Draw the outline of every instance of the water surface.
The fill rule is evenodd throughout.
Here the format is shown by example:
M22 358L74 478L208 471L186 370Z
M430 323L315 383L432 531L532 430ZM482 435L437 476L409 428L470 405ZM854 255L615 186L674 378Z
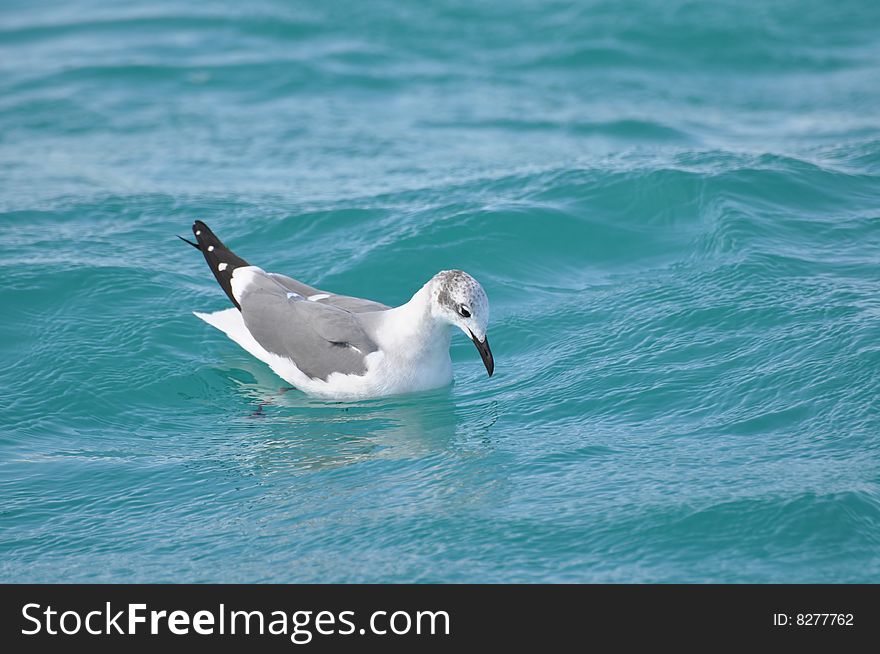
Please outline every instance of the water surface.
M0 10L0 280L0 581L421 582L877 582L880 576L880 5L869 2L616 2L238 3L227 0L202 4L167 2L5 2ZM392 304L403 302L439 269L461 267L481 280L491 299L496 375L489 380L472 345L460 335L452 341L456 384L436 392L346 404L312 400L299 393L189 312L225 308L225 298L197 253L177 241L196 217L205 220L245 259L321 287Z

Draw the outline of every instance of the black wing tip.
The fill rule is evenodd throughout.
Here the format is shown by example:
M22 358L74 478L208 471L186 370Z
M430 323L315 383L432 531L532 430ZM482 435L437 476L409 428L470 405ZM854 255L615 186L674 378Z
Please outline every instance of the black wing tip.
M241 309L240 304L234 296L231 287L231 279L234 272L237 268L250 265L235 254L216 236L206 223L200 220L195 220L192 225L192 231L197 243L181 238L201 251L215 278L229 299L237 308Z
M201 250L201 248L198 244L191 241L179 235L176 235L179 239L192 246L198 250Z

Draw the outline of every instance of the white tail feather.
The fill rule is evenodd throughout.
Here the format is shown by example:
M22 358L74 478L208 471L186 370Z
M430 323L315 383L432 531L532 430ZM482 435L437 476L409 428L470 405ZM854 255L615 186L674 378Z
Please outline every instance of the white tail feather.
M210 325L223 332L230 338L251 354L264 362L268 363L270 358L267 351L256 341L246 327L241 313L236 307L210 313L192 312L195 316L203 320Z
M307 388L312 381L297 368L292 360L270 353L257 342L246 327L241 312L235 307L211 313L192 312L194 315L224 333L231 339L252 355L270 366L274 372L286 381L302 389Z

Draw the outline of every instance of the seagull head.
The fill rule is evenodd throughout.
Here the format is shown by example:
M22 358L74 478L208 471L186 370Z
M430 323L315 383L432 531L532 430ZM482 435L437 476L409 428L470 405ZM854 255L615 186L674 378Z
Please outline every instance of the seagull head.
M481 285L470 275L460 270L440 271L434 278L431 300L431 311L436 319L457 327L474 342L490 377L494 370L494 361L487 337L487 328L489 317L489 305L487 296Z

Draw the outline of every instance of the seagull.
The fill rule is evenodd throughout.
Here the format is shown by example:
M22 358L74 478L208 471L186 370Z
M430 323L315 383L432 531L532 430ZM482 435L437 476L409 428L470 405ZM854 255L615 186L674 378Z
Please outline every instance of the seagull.
M196 242L178 236L201 252L217 281L234 306L214 313L192 312L196 316L221 331L256 358L267 364L279 377L308 395L337 400L370 398L435 389L452 383L453 375L449 349L454 326L458 328L475 343L490 378L494 371L494 361L487 337L489 303L484 289L472 276L460 270L442 270L421 287L406 304L393 308L375 301L337 294L312 287L282 274L270 273L245 261L225 246L204 222L198 220L191 226Z

